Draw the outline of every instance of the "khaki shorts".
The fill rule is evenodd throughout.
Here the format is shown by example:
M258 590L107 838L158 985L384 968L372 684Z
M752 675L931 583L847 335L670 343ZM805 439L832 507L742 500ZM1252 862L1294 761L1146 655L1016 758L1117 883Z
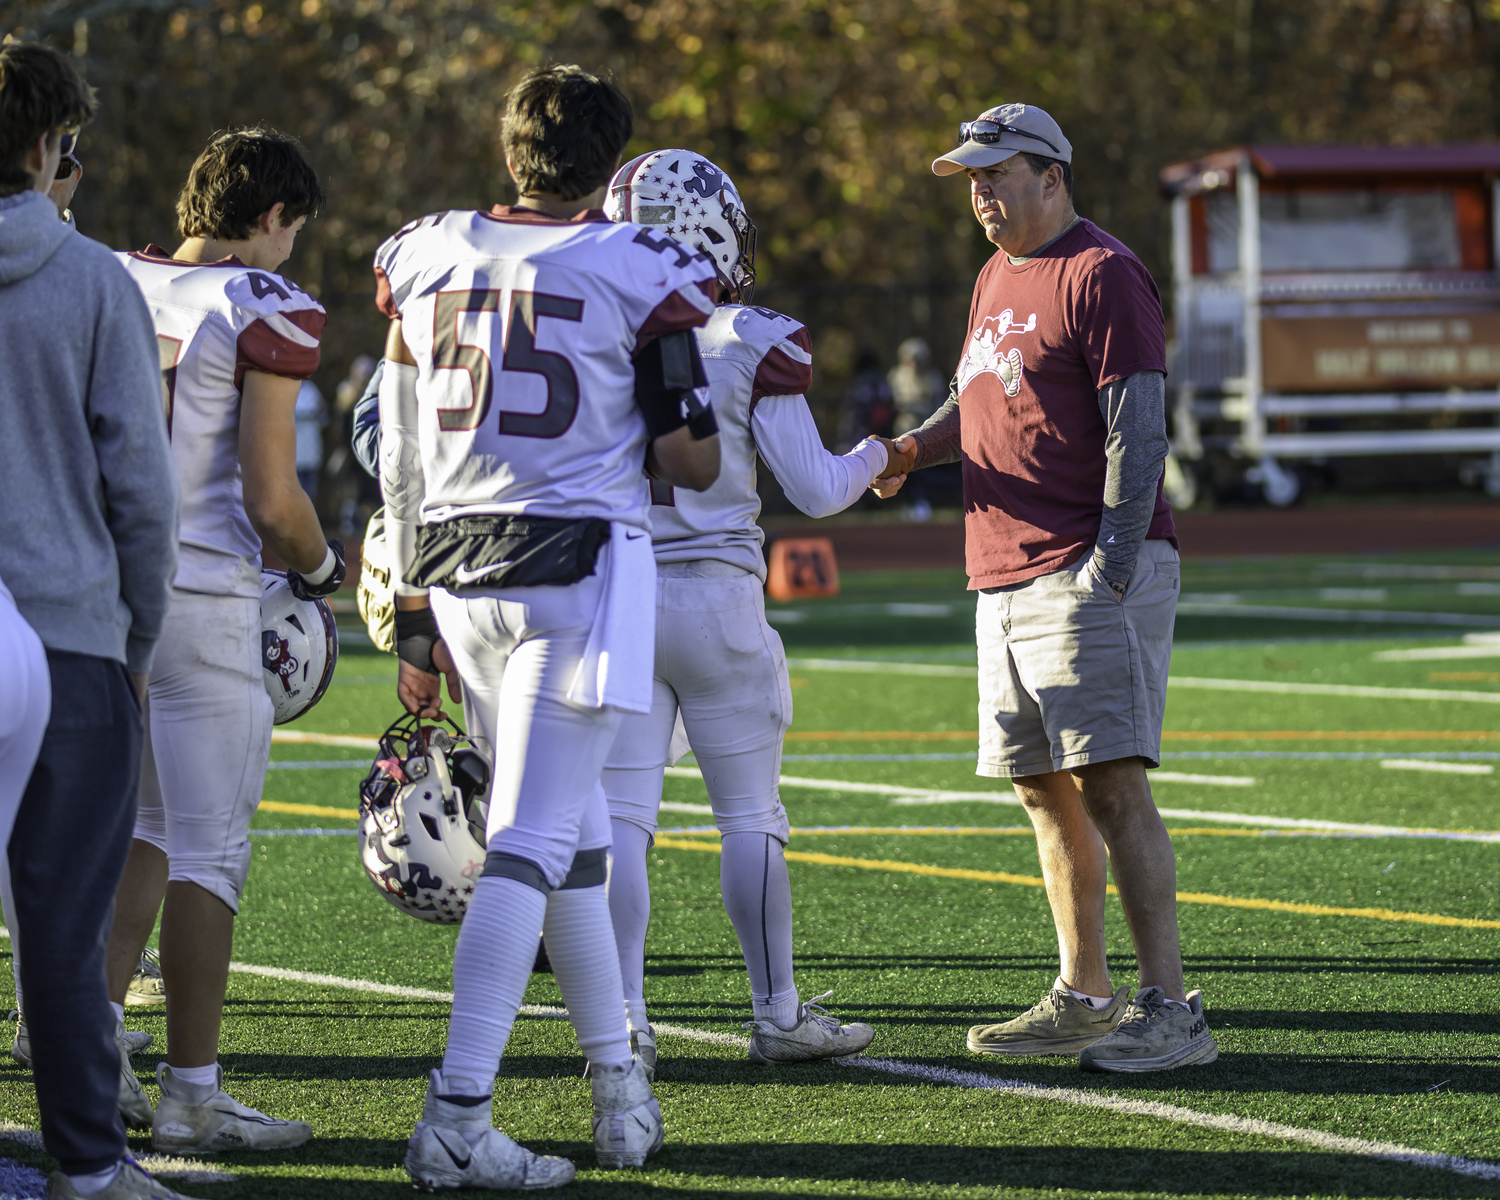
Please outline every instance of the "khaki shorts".
M1120 601L1099 573L1090 551L1080 562L1049 574L978 595L976 627L979 671L979 775L1005 778L1038 775L1137 755L1158 767L1172 635L1180 580L1180 559L1169 541L1156 539L1145 541L1124 598Z

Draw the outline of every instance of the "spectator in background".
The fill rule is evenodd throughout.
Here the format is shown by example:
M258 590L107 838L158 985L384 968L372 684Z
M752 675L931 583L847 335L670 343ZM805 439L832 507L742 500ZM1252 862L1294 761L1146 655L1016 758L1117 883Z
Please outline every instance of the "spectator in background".
M309 378L302 381L295 404L296 448L296 467L299 483L311 499L316 503L323 463L323 431L328 421L327 407L321 392Z
M0 316L6 335L5 369L0 374L0 442L8 450L0 481L0 564L20 615L35 630L45 651L52 703L36 764L25 784L7 847L43 1142L62 1168L50 1180L49 1197L174 1198L128 1158L118 1099L128 1068L105 986L104 940L133 825L142 749L142 695L166 614L176 562L178 493L169 455L161 371L154 328L142 297L108 249L72 230L51 195L59 167L97 106L69 58L43 45L12 43L0 48Z
M862 348L856 359L853 379L844 396L839 429L839 452L846 452L864 438L873 435L890 438L895 412L891 390L874 351Z
M895 410L893 433L898 437L920 427L940 406L947 397L947 390L940 374L931 368L929 347L923 339L914 336L902 342L898 349L898 364L888 373L887 378Z

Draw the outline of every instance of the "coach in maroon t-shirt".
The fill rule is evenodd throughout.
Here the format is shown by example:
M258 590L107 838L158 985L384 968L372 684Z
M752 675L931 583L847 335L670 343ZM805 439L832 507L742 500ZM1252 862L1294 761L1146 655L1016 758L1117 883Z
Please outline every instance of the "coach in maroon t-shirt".
M1185 994L1177 932L1174 851L1151 797L1145 769L1157 767L1180 565L1172 518L1161 489L1166 440L1164 319L1156 286L1132 251L1072 210L1072 148L1048 113L1031 106L1009 103L961 125L961 145L932 164L939 176L967 172L975 214L997 251L978 276L964 350L949 401L926 425L898 441L881 495L895 494L901 471L962 461L969 587L978 590L980 775L1010 778L1034 825L1061 950L1061 972L1047 998L1015 1020L969 1030L970 1050L1005 1055L1077 1053L1085 1070L1149 1071L1214 1061L1218 1051L1203 1019L1200 993ZM1139 962L1139 991L1112 991L1103 937L1107 865L1111 863Z

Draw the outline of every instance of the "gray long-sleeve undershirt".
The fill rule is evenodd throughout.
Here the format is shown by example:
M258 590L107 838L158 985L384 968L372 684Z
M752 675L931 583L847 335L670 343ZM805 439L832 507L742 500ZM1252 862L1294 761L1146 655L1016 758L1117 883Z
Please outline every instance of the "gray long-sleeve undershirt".
M1106 425L1106 473L1101 523L1094 554L1103 576L1121 585L1128 583L1154 514L1157 491L1168 446L1165 417L1165 377L1158 371L1142 371L1100 389L1096 396ZM960 403L951 384L949 400L911 435L918 444L916 469L960 461Z

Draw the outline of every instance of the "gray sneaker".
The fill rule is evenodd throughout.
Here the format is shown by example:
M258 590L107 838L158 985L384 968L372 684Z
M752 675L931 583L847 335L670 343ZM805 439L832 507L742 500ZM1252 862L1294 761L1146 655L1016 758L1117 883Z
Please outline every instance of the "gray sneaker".
M132 978L124 1003L128 1007L163 1005L166 995L157 951L148 948L143 953L138 970Z
M29 1033L24 1016L20 1016L18 1022L10 1053L12 1059L20 1066L30 1068L32 1064ZM123 1030L117 1037L117 1041L130 1057L152 1045L153 1036L143 1031Z
M149 1175L132 1159L126 1156L116 1177L104 1190L90 1194L92 1200L194 1200L171 1189ZM74 1188L66 1175L56 1172L50 1176L47 1200L83 1200L83 1195Z
M1126 1016L1129 988L1123 987L1113 994L1107 1007L1096 1009L1077 999L1059 977L1050 993L1021 1016L1003 1023L970 1027L967 1039L968 1050L980 1054L1014 1056L1075 1054L1110 1034Z
M858 1022L842 1023L826 1011L818 1002L833 994L831 990L799 1005L797 1024L786 1030L770 1020L758 1019L745 1023L743 1027L752 1030L748 1056L751 1062L763 1065L778 1063L807 1062L850 1056L863 1051L873 1041L874 1031L870 1025Z
M1218 1048L1207 1026L1202 1007L1202 992L1197 990L1187 993L1186 1005L1168 1003L1161 987L1152 987L1139 990L1119 1025L1112 1033L1080 1052L1080 1065L1083 1070L1093 1072L1149 1072L1191 1065L1206 1065L1218 1059Z

